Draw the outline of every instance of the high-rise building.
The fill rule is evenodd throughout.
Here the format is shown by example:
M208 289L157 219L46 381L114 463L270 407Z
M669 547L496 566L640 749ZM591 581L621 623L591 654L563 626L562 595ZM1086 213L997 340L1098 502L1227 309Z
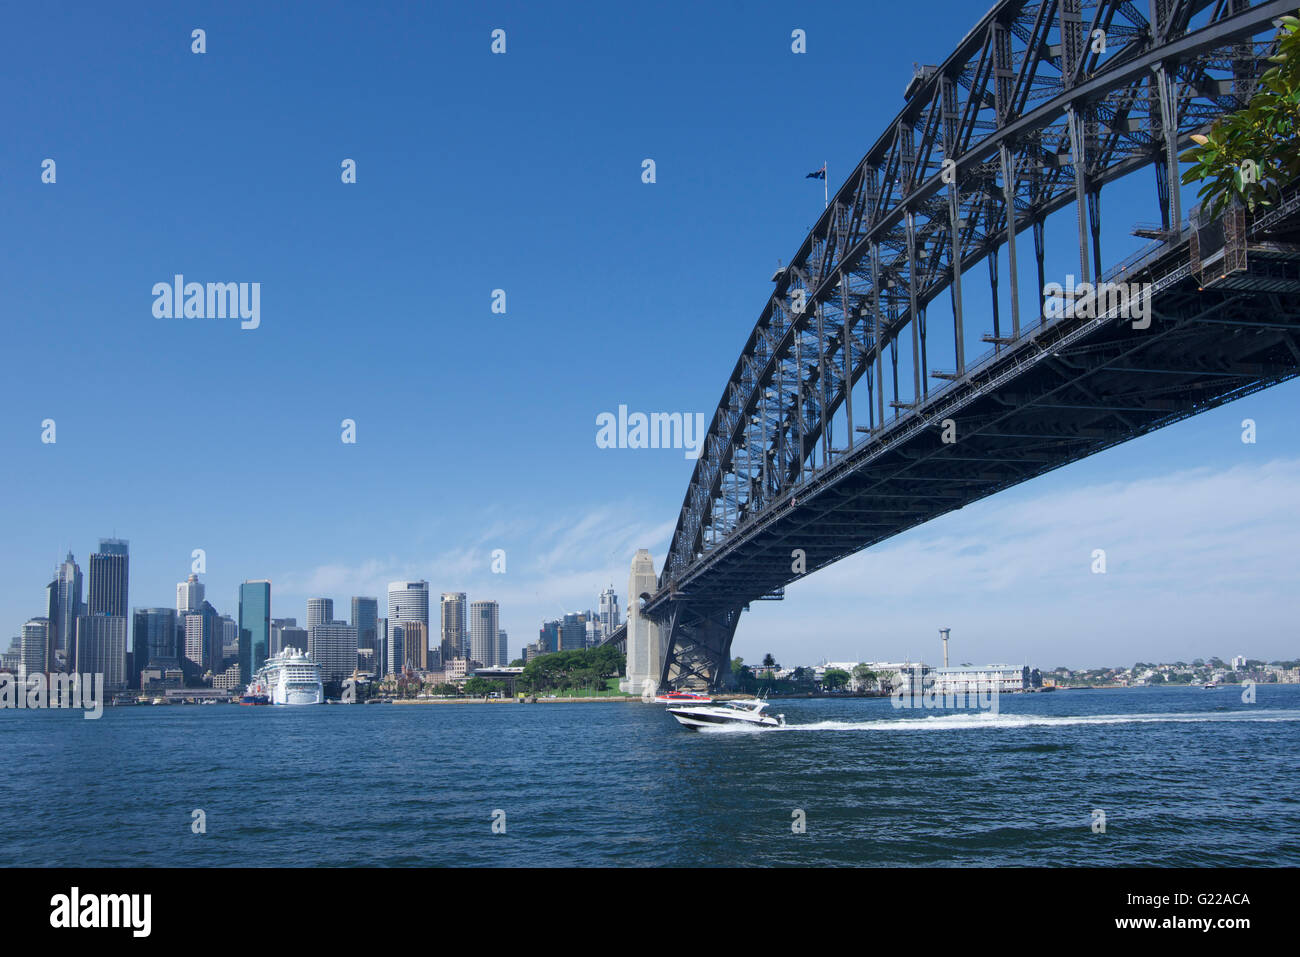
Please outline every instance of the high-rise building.
M559 651L583 650L586 646L586 615L573 613L565 615L560 628L560 640Z
M287 648L294 648L301 652L306 653L308 633L306 629L297 626L296 618L275 619L271 618L271 634L269 655L273 656L279 654Z
M544 623L539 632L539 639L538 644L540 654L556 653L560 648L560 633L562 622L558 620L552 620Z
M82 573L69 550L66 560L58 567L56 578L58 584L57 609L58 630L57 635L57 650L62 653L69 668L75 657L75 650L72 646L75 640L76 626L76 619L82 612L82 592L83 580Z
M340 682L352 675L357 668L357 633L354 627L343 621L331 621L316 625L308 629L308 656L320 666L323 682Z
M47 617L29 619L22 627L20 647L21 653L20 678L39 673L46 673L51 670L48 659L50 622Z
M219 616L219 627L221 634L221 639L223 660L227 669L231 663L238 661L238 650L239 628L237 620L228 615Z
M405 657L402 631L399 625L386 618L381 618L379 627L386 640L385 658L386 664L386 673L390 675L400 674L404 668Z
M132 687L138 687L140 672L149 667L156 667L165 670L179 667L180 654L176 644L177 629L176 624L177 612L170 608L136 608L133 614L132 643L132 664L128 682Z
M429 594L427 580L393 582L388 585L388 614L390 625L394 622L417 621L424 623L427 632L429 621Z
M376 632L376 625L378 617L378 602L376 597L354 597L352 599L352 625L357 628L358 636L358 649L375 649L377 637Z
M441 593L440 607L441 617L440 652L441 660L445 662L456 658L465 657L467 651L466 644L466 630L467 596L464 592Z
M621 624L619 612L618 599L612 584L601 592L598 601L598 607L600 634L600 638L604 639L614 632Z
M87 615L106 615L126 619L128 611L129 569L128 542L118 539L101 539L99 551L90 557Z
M203 583L199 582L197 574L191 573L186 581L177 584L176 611L180 617L190 613L201 611L202 605L205 598L205 587Z
M205 599L199 611L190 613L185 616L185 642L184 657L190 661L200 674L209 671L214 675L221 674L224 670L223 638L220 617L213 606Z
M509 665L510 661L508 649L508 633L504 630L499 630L496 651L496 667L505 667Z
M428 631L425 623L418 621L400 621L395 625L401 631L405 666L417 671L430 671L428 641Z
M499 608L496 601L474 601L470 606L470 657L484 667L497 667L496 651L499 633Z
M269 654L270 644L270 629L271 583L267 580L251 580L241 584L239 590L238 653L241 683L252 681L252 676L263 666Z
M77 656L73 670L79 674L104 674L104 691L121 691L127 687L126 664L127 651L126 616L92 614L77 617L76 652ZM92 570L92 590L94 579Z
M306 626L309 631L317 625L329 623L333 620L333 600L326 598L309 598L307 602L307 615Z

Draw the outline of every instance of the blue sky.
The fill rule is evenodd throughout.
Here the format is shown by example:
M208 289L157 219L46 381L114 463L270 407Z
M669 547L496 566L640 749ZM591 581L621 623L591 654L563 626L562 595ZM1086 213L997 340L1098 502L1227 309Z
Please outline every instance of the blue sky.
M386 581L410 577L499 602L514 655L545 618L589 607L609 581L625 601L628 562L638 546L662 560L693 464L678 451L597 449L595 416L618 409L711 413L780 261L788 261L822 208L821 183L803 177L827 161L834 189L899 109L913 62L938 62L978 19L983 7L940 1L921 23L905 5L739 4L675 7L594 4L133 4L126 14L90 5L22 5L0 14L0 211L5 223L0 275L6 368L0 380L5 546L0 552L0 625L12 635L41 608L42 587L68 547L83 566L100 536L131 540L131 605L171 605L194 548L206 549L208 598L233 614L239 580L271 578L274 615L304 617L307 596L382 595ZM951 626L957 660L1012 660L1050 667L1231 654L1296 657L1293 562L1300 453L1292 383L1088 460L931 524L791 587L787 602L761 604L741 624L735 652L752 661L771 649L784 661L936 654L938 626ZM194 281L260 281L261 324L153 317L151 287L178 272ZM1128 226L1158 218L1146 183L1104 195L1108 262L1136 248ZM1108 575L1089 574L1089 554L1107 547ZM1240 420L1257 419L1259 443L1241 444ZM490 31L507 30L507 54L490 54ZM793 28L807 30L808 54L789 52ZM57 184L40 183L40 162L57 160ZM193 28L207 30L207 53L190 53ZM357 184L339 182L344 158L357 161ZM493 548L506 549L507 573L490 573ZM357 422L357 444L339 441L343 418ZM57 421L57 443L39 442L44 418ZM641 183L642 159L656 160L657 183ZM506 315L490 312L495 288L507 291Z

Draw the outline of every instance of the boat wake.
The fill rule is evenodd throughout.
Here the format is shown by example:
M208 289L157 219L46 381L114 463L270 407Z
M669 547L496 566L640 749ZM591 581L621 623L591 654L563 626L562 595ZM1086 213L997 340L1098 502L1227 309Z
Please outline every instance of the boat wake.
M792 732L823 731L855 731L886 732L971 730L1092 725L1154 724L1163 723L1263 723L1300 722L1300 709L1262 709L1247 711L1234 711L1083 715L1040 715L979 712L958 712L925 716L861 721L821 721L802 724L795 723L776 728L721 727L707 730L714 733Z

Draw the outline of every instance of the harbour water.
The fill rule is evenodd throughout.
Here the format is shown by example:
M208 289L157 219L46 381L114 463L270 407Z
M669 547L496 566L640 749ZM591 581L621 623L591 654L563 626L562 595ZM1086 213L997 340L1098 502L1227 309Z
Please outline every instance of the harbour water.
M0 778L0 863L6 866L867 865L1106 865L1263 866L1300 865L1300 685L1259 686L1250 705L1237 687L1097 690L1001 696L999 713L896 710L888 699L778 700L770 708L787 716L786 729L688 732L655 705L344 706L299 708L135 707L109 709L95 722L76 712L0 711L0 746L8 772ZM1105 833L1094 831L1094 808L1105 812ZM205 833L194 833L195 810L202 810Z

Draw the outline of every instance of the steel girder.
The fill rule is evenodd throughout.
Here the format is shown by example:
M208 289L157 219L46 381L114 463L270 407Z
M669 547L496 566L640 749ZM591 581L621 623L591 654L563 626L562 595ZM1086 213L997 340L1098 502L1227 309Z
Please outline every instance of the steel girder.
M1016 303L1015 235L1032 228L1042 280L1041 224L1049 214L1072 204L1077 207L1080 269L1085 281L1100 272L1098 193L1105 184L1152 164L1168 240L1181 240L1177 155L1195 131L1248 99L1270 50L1271 21L1295 2L1153 0L1146 15L1131 2L1070 0L1005 0L992 8L941 66L922 70L909 87L907 104L844 183L791 262L781 273L722 395L689 485L660 579L661 594L685 581L700 561L732 541L746 527L798 497L800 487L854 452L857 432L877 437L928 399L935 371L926 367L926 305L947 290L952 298L957 369L937 376L954 381L966 375L960 274L1009 245L1010 335L996 323L989 339L996 353L1010 348L1041 316L1041 304ZM845 448L833 448L828 423L842 406L848 423ZM898 371L898 344L904 335L910 340L913 369ZM854 383L867 383L867 409L852 409ZM1099 30L1105 34L1105 50L1092 43Z

